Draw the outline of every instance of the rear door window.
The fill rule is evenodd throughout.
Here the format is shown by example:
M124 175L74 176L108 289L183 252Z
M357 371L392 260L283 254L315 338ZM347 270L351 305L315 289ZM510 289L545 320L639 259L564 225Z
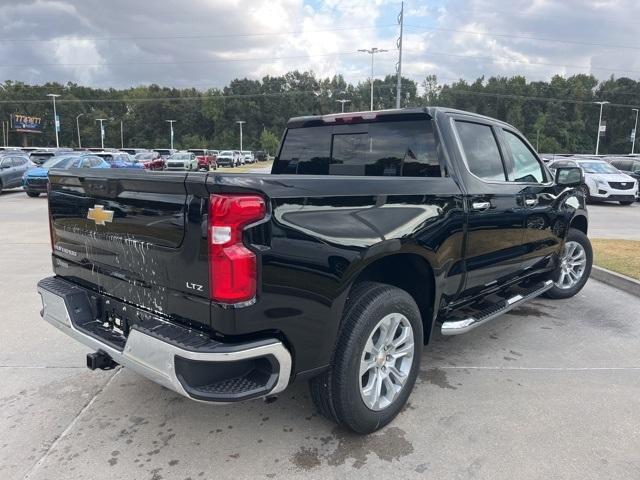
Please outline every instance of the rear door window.
M501 154L492 127L488 125L464 121L456 121L456 126L468 168L476 176L482 179L492 181L504 181L507 179Z
M435 177L443 176L438 158L437 144L431 120L420 120L388 121L342 125L296 128L288 130L279 158L274 167L274 173L330 175Z

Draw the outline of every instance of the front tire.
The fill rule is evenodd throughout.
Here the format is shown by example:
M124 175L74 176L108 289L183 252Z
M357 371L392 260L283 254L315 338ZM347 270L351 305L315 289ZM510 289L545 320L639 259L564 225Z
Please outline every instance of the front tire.
M563 299L572 297L578 293L584 286L590 276L593 259L592 248L588 237L581 231L570 227L563 251L563 257L556 273L556 277L554 285L551 289L545 292L545 296L554 299Z
M39 192L27 191L26 190L27 195L32 198L34 198L39 197L40 193Z
M389 285L371 282L363 282L353 287L344 313L331 368L310 381L310 392L315 405L324 416L360 434L366 434L376 431L391 422L403 408L414 386L418 372L423 345L423 327L420 312L413 298L405 291Z
M628 206L633 204L635 202L633 201L620 201L619 203L624 206Z

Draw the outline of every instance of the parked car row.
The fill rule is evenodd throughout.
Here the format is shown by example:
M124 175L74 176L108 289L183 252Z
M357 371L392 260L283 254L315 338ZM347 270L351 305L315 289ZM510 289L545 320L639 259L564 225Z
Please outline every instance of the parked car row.
M35 197L47 191L49 168L120 168L143 169L147 171L205 171L216 170L219 166L234 167L270 159L265 151L230 150L192 149L180 151L174 149L116 148L98 148L74 149L68 148L0 147L0 192L4 189L23 187L29 196Z
M591 156L578 155L559 157L547 164L552 171L562 167L580 167L584 174L584 183L581 187L587 201L614 201L624 205L630 205L639 199L638 183L640 179L640 158L628 157Z
M54 156L41 165L26 170L21 177L22 185L28 196L33 197L37 197L42 193L46 193L49 181L48 176L49 169L54 168L59 169L82 168L112 168L112 165L103 158L90 152L67 152L66 154Z

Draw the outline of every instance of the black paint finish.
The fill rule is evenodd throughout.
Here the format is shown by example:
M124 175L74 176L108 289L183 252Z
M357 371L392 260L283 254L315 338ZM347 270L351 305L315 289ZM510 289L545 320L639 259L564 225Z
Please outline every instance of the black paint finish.
M468 118L493 126L508 167L512 168L509 149L504 145L500 129L514 130L508 125L476 115L442 109L412 109L409 114L433 119L439 140L438 156L446 176L433 178L193 173L157 173L117 170L82 172L51 172L50 206L53 223L55 273L100 293L143 308L181 324L208 331L214 339L227 342L270 337L280 338L292 352L294 376L320 370L329 364L346 298L354 281L391 264L402 270L412 265L421 275L414 284L414 294L428 304L424 321L432 328L435 318L509 283L532 276L550 278L570 223L579 217L586 217L583 198L570 189L561 189L550 180L543 184L482 181L467 170L451 119ZM215 193L259 193L267 200L267 218L246 230L245 243L258 257L258 294L254 303L241 307L212 304L208 298L207 227L208 195ZM88 209L97 205L114 211L113 221L101 227L86 219ZM322 123L320 117L293 120L292 126ZM487 210L475 211L472 204L479 201L491 203ZM186 287L188 283L202 286L202 291Z

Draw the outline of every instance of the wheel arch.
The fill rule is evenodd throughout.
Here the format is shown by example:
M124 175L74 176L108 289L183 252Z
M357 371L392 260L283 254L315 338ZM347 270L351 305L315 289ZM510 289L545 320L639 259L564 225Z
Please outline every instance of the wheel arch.
M436 292L436 281L433 267L429 261L419 254L408 252L400 252L382 256L362 266L353 276L349 288L349 292L359 283L367 281L373 281L394 286L403 290L410 294L417 304L421 314L424 333L424 344L428 343L431 333L434 315Z
M588 220L586 216L581 214L578 214L573 217L570 223L570 228L574 228L581 231L586 235L588 232Z

